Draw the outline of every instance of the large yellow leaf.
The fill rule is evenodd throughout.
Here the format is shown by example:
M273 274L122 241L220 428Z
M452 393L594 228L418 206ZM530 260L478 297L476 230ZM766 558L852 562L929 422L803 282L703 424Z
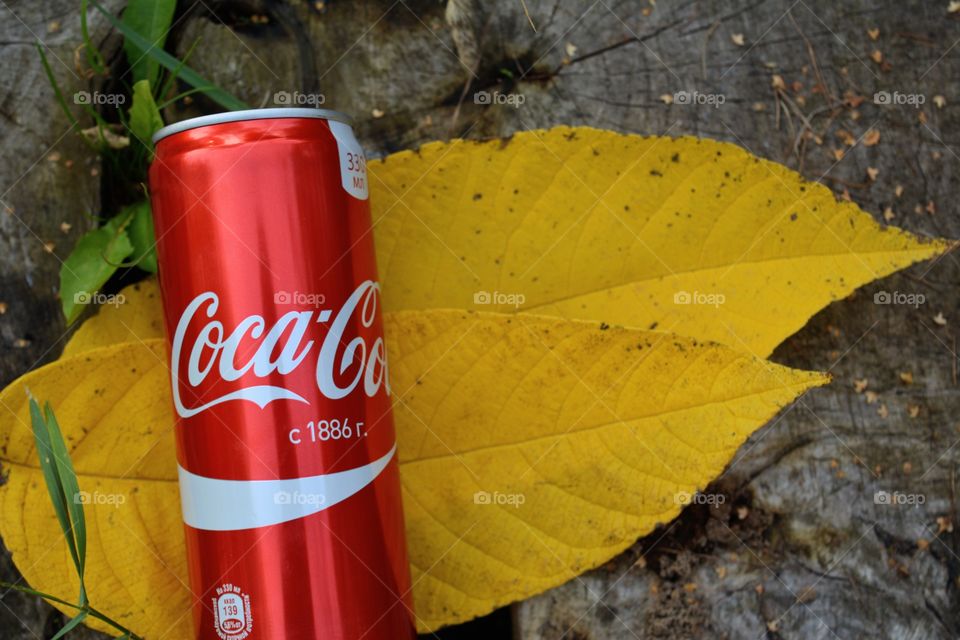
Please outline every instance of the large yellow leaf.
M533 316L436 310L388 313L386 319L415 600L421 631L464 620L563 582L603 562L681 510L676 496L704 487L724 467L747 436L805 389L824 383L827 377L774 365L725 347L665 333L602 327L598 324ZM164 345L154 323L142 322L135 342L112 344L116 327L128 327L139 312L104 309L76 335L68 357L24 376L0 394L0 402L10 410L0 417L0 457L9 475L0 492L0 533L30 585L57 594L72 594L78 585L36 462L23 387L55 406L83 490L94 496L86 510L90 537L86 579L92 603L145 637L189 637L190 621ZM474 498L477 491L489 492L492 504ZM143 294L138 305L156 298Z
M899 229L882 227L851 203L837 202L831 191L780 165L758 158L731 144L692 138L643 137L585 128L559 128L519 133L506 141L433 143L370 164L376 243L387 309L463 308L513 312L517 298L500 297L501 304L474 306L475 293L521 294L525 299L519 310L642 328L654 326L743 348L765 356L832 300L845 297L858 286L948 249L946 241L925 242Z

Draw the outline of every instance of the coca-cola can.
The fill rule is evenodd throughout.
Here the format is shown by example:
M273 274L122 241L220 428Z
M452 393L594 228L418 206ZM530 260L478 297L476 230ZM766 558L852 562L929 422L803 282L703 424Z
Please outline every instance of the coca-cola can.
M346 117L330 110L289 108L241 111L186 120L159 130L149 178L167 336L181 497L196 635L199 640L397 640L415 637L397 457L364 154Z

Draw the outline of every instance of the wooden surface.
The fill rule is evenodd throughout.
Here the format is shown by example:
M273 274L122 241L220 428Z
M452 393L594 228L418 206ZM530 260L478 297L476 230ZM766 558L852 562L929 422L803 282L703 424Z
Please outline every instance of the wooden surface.
M180 55L200 38L191 65L254 105L272 105L275 92L323 93L327 105L356 115L359 139L373 156L452 136L482 137L559 124L585 125L649 134L705 136L730 141L844 192L878 218L889 207L893 223L921 234L960 238L958 213L960 13L948 14L948 2L767 0L700 2L525 2L538 31L532 31L519 0L475 1L255 2L182 3L170 44ZM960 314L957 256L951 255L875 283L826 309L775 352L777 362L832 371L835 383L812 392L746 443L724 476L705 491L725 500L719 508L697 505L605 567L513 608L517 636L527 639L680 638L951 638L960 636L960 547L956 509L956 473L960 458L956 343ZM95 162L56 107L31 43L39 36L62 61L51 60L59 80L72 91L95 86L74 69L74 50L80 41L75 2L12 2L0 8L2 100L0 298L8 306L0 319L0 384L59 354L65 333L56 298L59 265L98 208L102 186ZM34 600L7 593L0 608L0 638L50 637L62 619ZM479 89L523 96L520 106L475 104ZM874 304L878 292L924 295L920 306ZM877 491L924 496L917 506L876 504ZM877 91L924 98L922 106L874 104ZM92 19L94 36L123 70L104 20ZM168 120L194 115L207 107L201 102L166 114ZM712 104L665 103L682 90ZM16 575L5 560L0 573L9 580ZM859 394L853 380L868 380Z

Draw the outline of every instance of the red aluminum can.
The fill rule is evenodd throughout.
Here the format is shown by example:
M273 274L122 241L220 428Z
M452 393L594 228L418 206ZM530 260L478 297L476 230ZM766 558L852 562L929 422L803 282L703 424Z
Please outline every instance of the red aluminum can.
M175 430L196 638L203 640L400 640L415 637L398 465L363 152L343 115L319 109L265 109L206 116L168 126L155 135L156 151L149 175L165 319L170 348L170 380L177 421Z

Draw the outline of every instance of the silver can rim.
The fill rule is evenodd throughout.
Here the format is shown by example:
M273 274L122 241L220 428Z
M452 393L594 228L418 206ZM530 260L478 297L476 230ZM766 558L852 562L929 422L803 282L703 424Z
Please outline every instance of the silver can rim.
M312 118L337 121L352 126L352 119L344 113L328 109L306 108L292 108L268 108L243 110L219 113L191 118L168 125L158 130L151 138L154 145L162 139L181 132L197 128L224 123L266 119L297 118Z

